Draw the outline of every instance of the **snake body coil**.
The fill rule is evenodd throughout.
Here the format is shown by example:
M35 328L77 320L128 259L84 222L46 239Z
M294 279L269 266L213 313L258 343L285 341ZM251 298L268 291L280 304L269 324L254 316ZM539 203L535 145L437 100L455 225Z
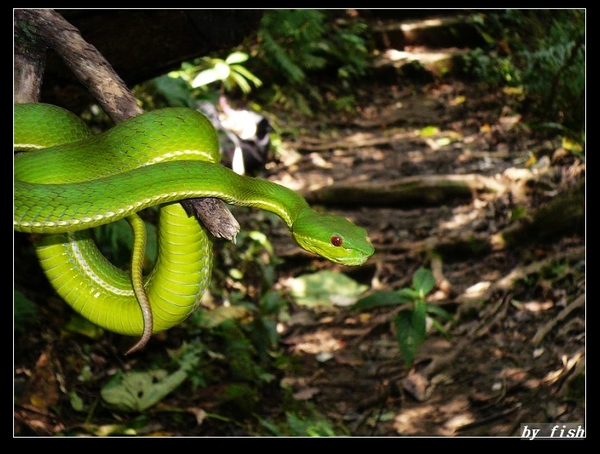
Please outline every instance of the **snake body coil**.
M128 120L99 135L92 135L79 118L61 108L41 103L14 105L15 150L29 150L14 156L14 230L40 234L36 244L36 251L44 272L60 296L81 315L103 328L120 334L138 336L144 333L145 320L132 285L131 275L113 266L97 249L87 229L131 216L150 206L160 205L157 263L142 285L150 303L153 321L152 332L167 330L185 319L195 309L211 275L212 241L194 217L190 218L178 202L186 198L217 197L228 203L268 210L279 215L290 229L295 240L302 247L335 262L347 265L361 265L374 251L365 231L342 217L320 214L313 210L302 197L287 188L265 180L241 176L219 164L218 138L208 119L194 109L170 108L153 111Z

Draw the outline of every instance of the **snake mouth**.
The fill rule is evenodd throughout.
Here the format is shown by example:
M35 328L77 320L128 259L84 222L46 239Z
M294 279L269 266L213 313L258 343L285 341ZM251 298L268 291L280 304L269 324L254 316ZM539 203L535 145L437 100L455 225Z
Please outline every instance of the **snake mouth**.
M357 255L356 251L352 251L353 253L352 255L344 256L339 256L334 258L330 257L328 260L335 262L335 263L347 266L359 266L364 264L374 252L374 249L373 251Z

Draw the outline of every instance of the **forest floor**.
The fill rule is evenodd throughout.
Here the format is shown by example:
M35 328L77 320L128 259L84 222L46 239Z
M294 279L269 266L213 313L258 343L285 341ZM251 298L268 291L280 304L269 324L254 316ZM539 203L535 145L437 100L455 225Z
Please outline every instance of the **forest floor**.
M297 385L297 393L310 395L322 412L347 423L353 435L472 436L476 435L519 436L522 422L584 422L585 408L585 242L581 234L565 235L546 241L531 241L514 248L470 249L468 238L492 237L512 223L517 208L530 212L583 179L586 165L574 156L566 157L560 143L539 140L510 108L510 95L481 91L469 85L454 81L427 85L420 93L387 87L368 88L360 117L334 128L321 122L293 147L319 151L306 151L295 166L279 178L298 180L318 191L320 186L375 187L372 195L333 211L346 216L368 229L376 249L374 257L358 271L348 273L369 286L370 291L411 288L413 272L422 265L435 271L437 287L428 300L456 315L448 340L432 329L417 354L412 369L402 363L392 321L398 309L377 309L364 317L346 308L312 318L313 323L291 328L283 336L285 343L303 358L302 374L288 378ZM377 198L399 181L416 176L423 180L431 176L465 179L469 174L489 178L500 185L497 191L473 189L472 196L430 204L410 198L378 206ZM438 128L431 137L422 137L418 132L429 125ZM322 352L331 352L326 362L317 360ZM333 131L321 139L321 129Z
M430 329L410 368L403 362L393 321L400 308L393 306L358 312L346 304L303 305L292 301L279 325L278 350L293 359L294 367L279 368L277 378L261 390L247 418L236 419L236 411L218 397L232 380L229 372L201 386L186 382L141 416L106 408L98 397L101 386L119 370L144 369L165 360L167 349L176 349L185 341L186 331L175 327L172 334L155 336L145 351L127 358L121 355L131 341L105 332L94 338L74 334L64 327L73 314L52 291L38 268L27 237L15 234L15 286L40 305L38 322L15 334L14 357L15 397L15 436L92 435L244 436L269 434L267 427L239 421L272 420L268 417L294 411L288 399L311 408L331 424L336 435L373 436L520 436L522 423L585 423L585 238L579 231L512 247L476 248L469 239L492 238L512 223L519 213L531 213L585 178L585 161L564 149L561 142L538 138L512 109L512 93L486 91L458 80L436 81L421 87L394 85L356 87L356 110L308 120L280 113L277 121L295 134L282 136L285 153L269 166L266 177L314 198L322 187L388 188L411 177L476 181L468 195L426 202L426 197L381 202L380 191L364 198L314 202L332 213L344 215L368 231L376 252L363 267L345 268L298 252L281 226L267 233L281 262L276 268L275 287L286 290L290 278L323 270L342 272L372 292L410 287L414 272L421 267L433 270L437 284L427 299L455 317L446 326L448 337ZM248 213L239 211L242 226Z

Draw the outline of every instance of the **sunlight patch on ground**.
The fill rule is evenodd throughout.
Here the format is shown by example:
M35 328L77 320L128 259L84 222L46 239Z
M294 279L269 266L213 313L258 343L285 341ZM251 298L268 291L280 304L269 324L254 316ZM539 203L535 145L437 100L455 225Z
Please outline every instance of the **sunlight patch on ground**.
M400 435L414 435L424 433L424 427L431 427L428 431L431 435L446 436L455 435L459 428L471 423L475 420L474 416L467 410L470 406L467 396L459 396L440 406L430 404L404 410L396 416L394 423L394 427Z
M471 210L464 213L456 213L450 220L440 223L440 227L443 229L453 230L469 224L477 219L480 213L476 210Z

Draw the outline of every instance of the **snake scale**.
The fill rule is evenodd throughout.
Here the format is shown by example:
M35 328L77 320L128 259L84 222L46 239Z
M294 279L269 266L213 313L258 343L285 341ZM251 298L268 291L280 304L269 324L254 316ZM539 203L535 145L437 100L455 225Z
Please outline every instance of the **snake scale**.
M79 117L60 107L41 103L14 105L14 150L23 152L14 155L14 227L15 231L32 233L40 265L56 291L71 307L96 325L113 332L142 338L129 352L142 349L151 334L171 328L186 319L196 308L201 296L208 285L212 268L212 240L200 223L184 211L179 201L190 198L215 197L229 204L266 210L275 213L286 223L298 245L333 262L351 266L362 264L375 252L366 231L343 217L316 212L297 192L267 180L240 175L219 164L219 146L217 134L209 120L196 110L176 107L154 110L123 122L99 134L93 134ZM134 257L131 271L119 270L100 253L90 233L90 228L125 218L129 220L135 232ZM142 277L140 259L144 255L145 231L136 213L151 206L159 206L158 237L158 257L152 272Z

